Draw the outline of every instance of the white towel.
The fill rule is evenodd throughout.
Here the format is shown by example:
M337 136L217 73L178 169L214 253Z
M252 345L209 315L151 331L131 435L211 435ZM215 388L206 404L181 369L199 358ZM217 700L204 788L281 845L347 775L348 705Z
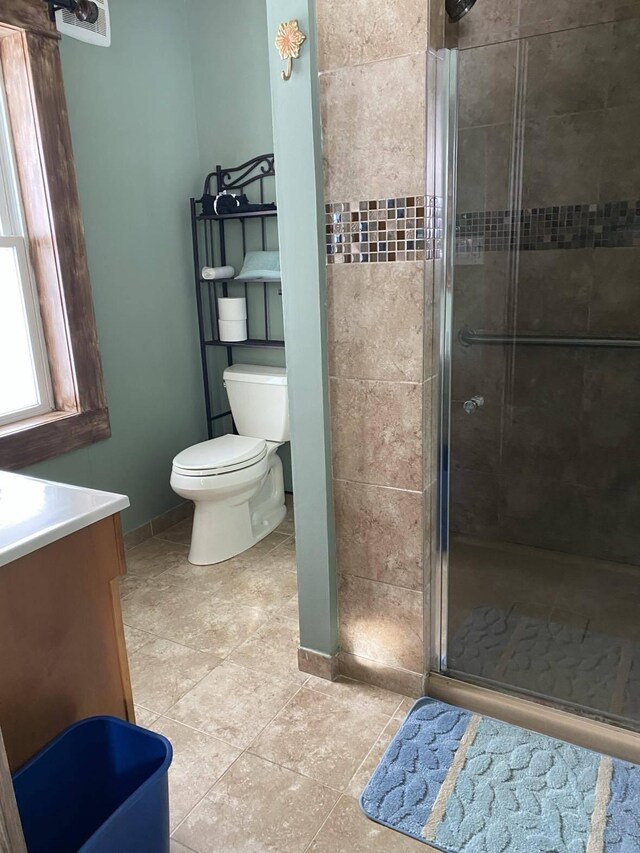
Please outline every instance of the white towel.
M223 279L225 280L235 278L235 270L233 266L211 267L204 266L202 270L202 278L206 280L218 280Z

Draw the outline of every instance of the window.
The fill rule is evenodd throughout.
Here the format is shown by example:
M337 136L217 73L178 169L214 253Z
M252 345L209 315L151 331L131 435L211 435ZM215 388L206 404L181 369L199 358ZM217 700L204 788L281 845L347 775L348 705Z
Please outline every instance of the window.
M0 469L18 469L111 436L104 391L95 320L58 43L59 37L42 0L0 0L0 67L3 83L0 87Z
M0 425L11 423L52 411L54 407L50 373L34 275L31 266L6 104L4 93L4 81L0 72Z

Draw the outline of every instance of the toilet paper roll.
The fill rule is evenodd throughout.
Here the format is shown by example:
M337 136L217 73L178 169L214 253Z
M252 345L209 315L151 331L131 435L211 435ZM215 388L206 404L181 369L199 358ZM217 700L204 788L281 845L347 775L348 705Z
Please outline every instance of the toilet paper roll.
M241 321L247 319L247 306L245 297L218 297L218 304L219 318L223 321Z
M235 268L232 266L210 267L206 266L202 268L201 274L203 279L208 280L227 280L235 277Z
M246 320L235 320L229 321L219 320L219 332L221 341L230 342L247 340L247 324Z

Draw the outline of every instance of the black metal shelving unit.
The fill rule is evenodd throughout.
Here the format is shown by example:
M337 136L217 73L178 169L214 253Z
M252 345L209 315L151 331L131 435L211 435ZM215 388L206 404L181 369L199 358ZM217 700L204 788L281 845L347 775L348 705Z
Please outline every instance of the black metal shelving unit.
M284 349L284 340L270 335L274 322L272 302L276 287L281 321L282 313L280 283L272 281L235 282L231 280L215 280L203 279L201 274L203 266L214 267L234 265L239 268L250 244L263 250L278 247L269 245L267 222L277 216L276 209L219 215L202 213L202 204L204 196L214 196L225 190L238 194L247 194L252 202L263 204L267 201L267 189L269 182L275 175L273 154L264 154L236 167L226 168L219 166L205 178L203 198L190 200L193 244L193 253L198 319L208 432L210 438L214 437L216 422L232 415L226 406L224 411L216 411L216 398L223 397L221 371L217 360L211 357L211 351L226 350L226 365L232 365L234 348ZM221 341L219 336L217 298L243 293L247 300L247 320L249 340L238 342ZM213 386L214 373L219 373L219 386ZM272 179L271 190L275 196L275 185Z

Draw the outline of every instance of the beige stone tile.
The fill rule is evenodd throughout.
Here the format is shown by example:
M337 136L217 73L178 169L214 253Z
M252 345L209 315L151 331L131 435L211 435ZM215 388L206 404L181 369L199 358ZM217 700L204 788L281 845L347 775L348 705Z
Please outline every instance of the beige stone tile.
M422 487L422 385L418 384L339 379L335 378L331 380L331 400L334 473L335 478L420 491Z
M298 596L297 593L289 599L277 612L278 615L288 617L297 621L299 620Z
M166 529L156 535L156 538L171 542L188 547L190 547L193 518L189 517Z
M125 638L128 655L130 656L140 648L155 637L147 632L136 629L126 625L124 627Z
M416 590L423 589L423 540L424 508L423 495L419 492L412 492L339 480L334 480L334 489L338 564L341 574L350 574Z
M288 679L295 682L304 683L308 676L298 670L297 656L299 633L297 620L278 613L245 642L231 653L228 660L256 672Z
M152 536L152 530L151 525L149 522L125 534L123 538L125 550L128 551L137 546Z
M423 593L351 576L342 576L340 580L339 606L341 647L345 652L415 672L422 672L423 656Z
M640 165L629 149L637 139L640 131L640 105L636 104L606 110L604 132L601 150L602 171L600 185L600 200L613 198L630 198L640 197Z
M482 4L478 2L472 10L456 25L452 25L450 29L455 30L459 46L464 47L499 42L516 37L518 30L518 0L510 0L506 2L502 0L485 0ZM554 4L556 0L549 0Z
M245 569L233 580L220 585L215 594L220 599L246 606L260 609L270 613L280 609L296 593L297 585L295 573L288 571L283 571L279 560L270 560L267 556L262 564Z
M188 550L183 546L152 538L126 552L127 571L129 575L144 578L157 576L170 569L181 565L186 562Z
M188 848L171 838L170 843L170 853L198 853L195 851L193 851L193 848Z
M400 695L375 686L340 676L334 682L311 675L307 683L306 687L345 702L356 708L392 716L396 713L403 699Z
M290 534L283 531L278 528L247 551L240 555L243 559L252 558L259 558L272 552L277 547L286 542Z
M518 48L516 42L498 43L460 53L460 103L459 107L461 128L511 123L513 119Z
M531 207L584 203L597 198L603 183L600 179L600 165L603 151L609 150L605 144L606 132L612 126L613 110L554 116L527 121L524 132L526 137L527 154L525 158L523 172L522 207Z
M288 535L293 535L295 532L295 516L293 506L292 504L287 504L287 515L281 524L277 527L277 532Z
M277 548L272 557L268 554L257 558L251 562L246 562L240 557L215 566L190 566L170 574L177 576L191 587L210 596L213 601L226 602L271 612L283 606L296 593L296 575L287 569L290 558L287 552L277 555Z
M135 701L146 708L159 714L163 713L216 666L220 663L221 659L212 654L198 651L188 647L162 639L152 639L129 656L130 674Z
M121 600L123 600L134 592L148 587L148 580L145 578L139 577L132 575L126 575L118 577L118 587Z
M295 536L289 536L286 540L277 546L274 550L270 552L269 556L274 563L278 562L289 571L297 571L296 562L296 543Z
M289 537L286 541L260 560L260 562L255 568L270 569L291 573L295 575L297 571L296 559L295 538Z
M192 809L239 756L241 751L216 738L165 718L160 718L152 726L153 730L168 738L174 749L173 759L169 773L170 803L170 824L173 831Z
M262 675L231 663L225 662L214 670L169 710L166 716L217 737L236 747L243 749L251 743L258 733L285 705L295 694L300 686L292 681Z
M563 31L540 36L527 42L527 86L525 107L527 117L572 113L604 108L606 102L613 45L613 26L597 26Z
M320 78L322 111L325 188L327 201L343 201L410 196L422 193L424 185L425 145L425 93L426 53L325 73Z
M154 590L158 591L170 588L175 581L168 572L162 572L161 574L152 576L129 574L118 578L119 587L121 600L130 597L133 593L148 590Z
M409 713L414 706L416 701L414 698L404 697L401 703L394 716L397 719L402 723L406 718Z
M198 589L202 594L206 594L212 597L217 596L220 586L232 586L246 566L245 560L239 556L217 564L205 565L194 565L186 561L169 570L164 578L174 583L185 584L189 587Z
M123 613L126 624L202 651L209 652L225 657L235 648L251 636L267 619L267 614L262 610L237 604L232 601L217 600L215 595L206 593L174 578L162 588L148 587L136 591L123 600Z
M429 47L432 51L437 51L445 47L445 4L438 2L429 2L429 21L428 25Z
M157 720L159 715L156 713L140 706L134 704L134 708L136 719L136 724L144 728L148 728Z
M427 47L427 6L408 0L396 0L392 3L371 4L365 0L352 0L346 3L341 0L320 0L317 6L319 65L321 71L369 62L422 51Z
M389 721L389 717L382 713L365 709L325 694L303 688L293 699L272 721L256 739L250 747L251 752L308 776L339 790L345 787L379 735Z
M237 853L303 853L337 799L336 793L304 777L252 755L246 754L239 759L188 817L175 834L177 840L202 853L220 853L226 851Z
M424 265L421 261L389 264L341 264L328 266L328 342L330 375L347 378L397 380L419 382L422 378L425 278Z
M308 849L310 853L411 853L429 853L433 848L400 833L382 826L368 819L361 810L356 800L349 796L342 796L335 808Z
M342 651L339 656L339 667L341 674L352 679L372 684L397 693L418 698L423 694L423 677L421 673L411 671L348 653Z
M387 748L398 731L402 722L394 717L381 734L367 756L354 774L345 792L354 798L359 799L364 789L368 783L381 760Z
M618 17L617 12L624 4L611 2L611 0L582 0L579 4L570 0L520 0L520 35L525 36L549 32L555 32L577 27L581 28Z

